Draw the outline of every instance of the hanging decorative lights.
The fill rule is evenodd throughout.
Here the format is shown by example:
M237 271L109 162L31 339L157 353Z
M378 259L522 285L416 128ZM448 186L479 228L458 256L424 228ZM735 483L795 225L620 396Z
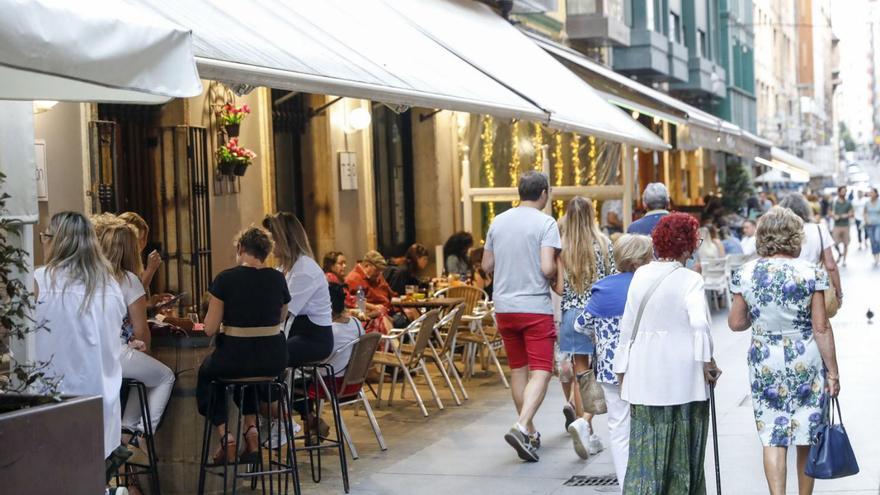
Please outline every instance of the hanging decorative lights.
M571 161L574 174L574 185L578 186L582 185L581 183L582 179L581 164L579 152L580 144L580 135L576 134L573 134L571 140L571 154L572 156Z
M562 186L564 183L564 170L563 149L563 136L561 132L557 132L555 135L555 146L554 151L555 159L554 164L555 186ZM561 199L554 201L555 218L561 218L564 208L564 203Z
M510 181L512 187L517 187L518 185L520 162L520 138L519 133L520 131L519 120L514 120L511 130L512 134L512 156L509 168Z
M533 139L533 143L535 151L535 156L534 169L540 172L543 168L543 131L541 124L537 122L533 124L535 134Z
M491 116L485 115L482 123L481 142L482 146L481 153L482 169L486 182L487 187L495 187L493 152L495 136L493 120ZM491 223L495 216L495 206L494 202L487 202L487 210L488 222Z

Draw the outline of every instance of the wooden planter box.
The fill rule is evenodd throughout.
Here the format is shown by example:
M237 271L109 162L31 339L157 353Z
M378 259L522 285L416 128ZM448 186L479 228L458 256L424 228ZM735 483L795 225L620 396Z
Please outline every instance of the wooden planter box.
M67 493L86 494L102 494L105 486L103 446L103 411L101 396L64 397L61 402L47 402L43 396L11 395L0 395L0 492L12 494L26 494L31 495Z

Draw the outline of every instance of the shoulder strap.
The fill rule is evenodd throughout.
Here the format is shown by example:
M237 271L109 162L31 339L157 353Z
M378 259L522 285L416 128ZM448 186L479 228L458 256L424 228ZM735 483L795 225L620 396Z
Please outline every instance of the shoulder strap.
M635 341L639 331L641 319L647 304L653 294L666 278L681 267L677 266L656 280L648 290L642 300L638 311L630 341L631 346Z
M821 226L820 224L816 224L816 226L820 242L820 256L818 262L820 265L824 264L824 242L822 234Z

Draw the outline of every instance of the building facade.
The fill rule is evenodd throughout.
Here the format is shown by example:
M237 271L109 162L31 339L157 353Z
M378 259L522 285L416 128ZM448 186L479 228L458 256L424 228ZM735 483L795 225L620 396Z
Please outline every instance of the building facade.
M755 82L758 114L757 119L757 130L760 135L771 141L777 146L793 154L798 154L801 146L800 131L801 127L799 94L797 82L797 49L798 31L796 27L795 0L754 0L755 62Z

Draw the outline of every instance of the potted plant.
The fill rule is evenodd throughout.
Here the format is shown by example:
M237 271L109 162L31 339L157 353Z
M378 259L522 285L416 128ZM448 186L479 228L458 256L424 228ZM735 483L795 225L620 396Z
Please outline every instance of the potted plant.
M221 174L228 175L243 176L253 160L257 155L252 151L238 145L238 138L231 138L228 143L221 146L217 152L218 167Z
M46 466L53 466L51 480L52 486L63 486L66 493L102 493L104 485L103 426L102 422L103 404L100 396L84 397L61 396L59 379L47 375L48 362L21 363L13 353L13 343L32 338L33 333L51 331L34 320L35 299L23 276L30 270L26 251L20 248L22 222L3 217L8 194L2 193L0 197L0 444L9 448L0 448L0 474L4 493L38 493L46 487ZM6 177L0 172L0 190Z
M248 105L237 106L227 103L223 107L220 113L221 122L228 137L233 138L239 136L241 123L245 116L251 113Z

